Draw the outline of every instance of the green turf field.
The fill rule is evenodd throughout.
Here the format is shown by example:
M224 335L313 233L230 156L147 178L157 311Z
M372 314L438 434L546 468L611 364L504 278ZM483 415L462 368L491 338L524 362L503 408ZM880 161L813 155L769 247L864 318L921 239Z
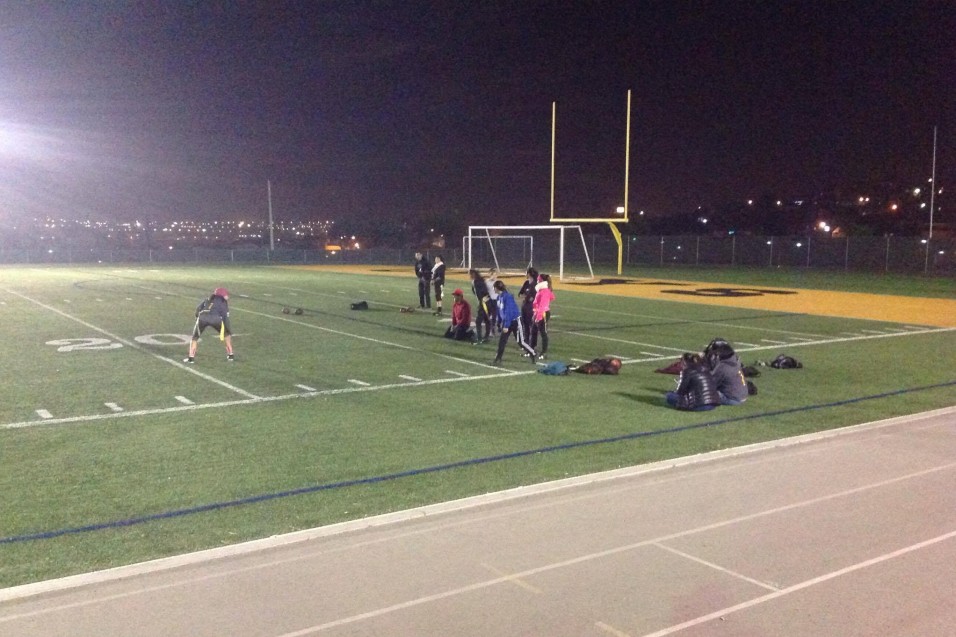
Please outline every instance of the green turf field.
M440 337L448 322L424 313L402 314L399 307L418 304L413 276L388 276L266 267L109 267L0 268L0 318L4 327L0 416L0 586L8 586L232 543L521 485L956 405L956 331L937 327L759 311L559 290L551 324L551 359L573 362L614 354L627 361L620 376L544 377L510 344L503 367L492 367L493 346L450 342ZM717 335L732 341L746 364L787 352L805 363L802 371L765 370L755 381L760 392L742 406L695 414L665 409L662 398L676 377L653 372L686 351L698 350ZM197 302L219 284L230 288L236 362L229 364L215 335L203 337L195 367L182 364ZM370 301L369 311L351 311L349 303L361 299ZM281 313L282 307L303 308L302 316ZM919 281L897 278L908 291Z

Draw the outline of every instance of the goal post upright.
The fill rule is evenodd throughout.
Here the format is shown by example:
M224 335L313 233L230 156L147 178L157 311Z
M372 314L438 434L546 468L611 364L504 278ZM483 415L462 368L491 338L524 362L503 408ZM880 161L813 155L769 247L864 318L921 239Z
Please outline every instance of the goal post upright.
M621 276L623 269L623 242L620 230L616 224L629 222L629 183L630 161L631 107L631 91L629 88L627 95L625 137L624 195L622 215L617 218L560 218L555 216L555 175L556 153L556 102L552 102L551 160L550 219L551 223L607 223L610 228L618 247L617 274Z

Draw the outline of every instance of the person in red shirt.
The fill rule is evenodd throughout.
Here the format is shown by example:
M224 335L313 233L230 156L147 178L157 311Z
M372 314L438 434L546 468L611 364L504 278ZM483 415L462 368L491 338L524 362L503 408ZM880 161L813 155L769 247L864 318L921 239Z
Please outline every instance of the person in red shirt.
M453 292L454 303L452 307L451 324L444 336L449 339L475 341L476 337L475 333L471 326L471 308L468 302L464 300L463 292L460 288L456 288Z

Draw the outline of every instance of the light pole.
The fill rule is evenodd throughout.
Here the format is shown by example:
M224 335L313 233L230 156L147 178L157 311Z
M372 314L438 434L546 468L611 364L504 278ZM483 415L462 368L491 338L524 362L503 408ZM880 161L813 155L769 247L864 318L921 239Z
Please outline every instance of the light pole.
M937 187L935 182L936 162L937 132L937 127L934 125L932 169L932 175L931 179L932 185L931 192L929 218L929 226L928 239L932 239L933 229L934 199L935 192Z

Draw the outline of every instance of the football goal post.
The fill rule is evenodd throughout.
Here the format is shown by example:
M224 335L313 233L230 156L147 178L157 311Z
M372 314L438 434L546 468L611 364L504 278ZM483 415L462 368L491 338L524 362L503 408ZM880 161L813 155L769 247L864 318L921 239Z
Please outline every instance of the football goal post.
M462 268L483 270L494 268L504 275L524 275L528 267L557 276L559 280L594 278L593 269L581 225L549 225L545 226L470 226L462 241Z

